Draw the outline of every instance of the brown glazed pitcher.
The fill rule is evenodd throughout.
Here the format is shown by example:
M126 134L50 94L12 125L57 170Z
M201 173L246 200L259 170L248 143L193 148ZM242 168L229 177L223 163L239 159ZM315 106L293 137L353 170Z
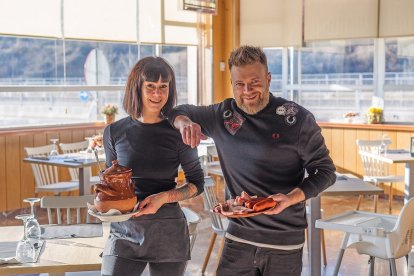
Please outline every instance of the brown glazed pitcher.
M95 185L95 190L96 196L94 200L94 205L99 212L106 212L111 209L115 209L125 213L132 211L137 202L134 192L134 186L132 180L132 169L119 165L117 160L112 160L112 166L106 169L101 175L101 182Z

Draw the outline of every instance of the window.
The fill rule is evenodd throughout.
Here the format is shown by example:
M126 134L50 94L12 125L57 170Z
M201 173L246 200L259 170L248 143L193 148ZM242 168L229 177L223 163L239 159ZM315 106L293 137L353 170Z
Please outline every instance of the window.
M102 106L108 103L113 103L121 107L123 98L123 91L129 72L138 59L147 56L158 55L167 59L173 67L176 74L177 82L178 104L189 102L188 87L197 82L194 75L189 80L188 75L189 70L196 72L197 61L189 59L188 52L194 52L197 46L140 45L129 43L84 41L51 39L24 38L5 36L0 36L0 59L5 66L0 67L0 119L1 123L0 128L36 125L89 122L104 119L100 113ZM118 118L127 116L120 107Z
M386 121L393 121L414 122L414 56L414 38L410 38L405 38L389 39L385 40L385 67L384 90L384 113Z

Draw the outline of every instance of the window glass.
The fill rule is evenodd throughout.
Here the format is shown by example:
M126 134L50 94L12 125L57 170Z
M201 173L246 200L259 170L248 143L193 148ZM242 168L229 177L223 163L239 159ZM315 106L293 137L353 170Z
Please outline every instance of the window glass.
M373 93L374 44L373 40L349 40L345 41L339 41L317 42L311 43L299 51L294 62L290 63L291 66L297 64L299 73L295 84L300 84L300 90L297 96L297 101L302 105L314 113L317 119L321 121L330 121L343 120L342 115L348 112L357 112L361 114L360 118L356 119L362 121L365 119L363 115L367 109L371 104Z
M139 50L139 59L143 58L147 56L155 56L156 54L155 45L139 45L138 52Z
M62 41L55 39L42 39L0 36L0 85L32 85L55 84L62 84L63 76L63 64Z
M105 85L112 84L124 84L127 76L130 70L137 59L137 45L131 44L97 42L81 41L65 41L66 65L66 78L67 84Z
M270 91L276 96L282 96L282 49L280 48L265 48L264 51L267 57L268 61L268 69L271 74L271 80Z
M385 40L385 63L384 108L384 115L385 121L414 122L414 116L413 108L414 104L414 40L413 36L408 38L389 39Z
M129 72L138 59L147 56L160 55L169 61L175 71L177 78L178 103L188 103L188 82L197 80L188 80L188 67L194 64L192 71L196 71L196 61L188 61L188 46L173 46L141 45L125 43L67 40L27 38L0 36L0 62L5 65L0 67L0 86L17 85L22 87L8 90L4 86L0 95L0 127L14 127L36 125L65 124L103 120L101 109L106 104L116 104L119 108L117 118L121 118L126 116L122 108L124 88ZM39 88L26 88L27 85L43 85ZM56 89L49 85L68 85ZM70 88L74 85L83 86L82 89ZM88 85L98 86L96 91Z
M187 103L188 95L188 82L187 75L188 75L187 71L188 67L187 52L187 46L162 46L161 51L161 56L167 60L171 65L175 73L176 78L177 94L177 104L183 104Z

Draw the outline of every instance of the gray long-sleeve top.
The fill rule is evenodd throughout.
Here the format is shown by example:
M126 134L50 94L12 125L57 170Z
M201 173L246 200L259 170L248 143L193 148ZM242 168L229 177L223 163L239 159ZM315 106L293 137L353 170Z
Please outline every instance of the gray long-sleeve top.
M171 117L171 122L179 115L186 115L193 121L201 125L203 133L214 139L228 190L231 197L239 196L243 190L251 195L266 196L278 193L286 194L297 187L303 190L306 199L317 195L335 182L335 168L325 144L320 128L315 121L314 116L304 108L292 102L270 95L269 104L261 111L254 115L249 115L240 110L233 99L227 99L218 104L207 106L180 105L176 108ZM231 219L228 232L237 237L254 242L278 245L292 245L304 243L304 231L306 225L305 203L301 202L288 208L278 215L261 215L249 218ZM306 168L309 176L304 178Z

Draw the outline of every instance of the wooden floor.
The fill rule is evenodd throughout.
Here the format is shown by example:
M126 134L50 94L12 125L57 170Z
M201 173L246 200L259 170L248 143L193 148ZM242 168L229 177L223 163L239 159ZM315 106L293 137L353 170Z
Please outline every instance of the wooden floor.
M210 239L211 232L211 226L209 217L203 206L202 197L199 197L183 202L182 206L188 206L197 212L201 216L202 220L198 227L198 234L192 254L192 258L187 267L187 271L186 275L201 275L201 268ZM339 275L356 275L368 275L368 256L358 255L355 249L346 249ZM355 209L357 197L322 197L322 208L324 208L324 216L327 217L350 210ZM332 275L340 245L342 238L342 233L335 231L326 231L325 234L328 263L327 267L324 267L322 275ZM15 220L14 216L20 213L29 212L30 208L11 211L13 212L4 212L0 214L0 225L19 225L20 221ZM220 236L218 237L205 274L209 276L214 275L214 271L217 264L217 254ZM410 266L410 270L407 269L405 258L402 258L397 261L397 267L398 275L414 275L414 267ZM375 265L376 275L389 275L389 269L388 262L377 259ZM373 199L368 197L363 199L361 209L365 211L373 211ZM307 248L305 246L304 251L302 276L309 275ZM46 212L37 208L37 215L41 224L47 224L47 219ZM387 213L387 198L380 198L379 213ZM398 214L402 206L402 200L394 200L394 214Z

